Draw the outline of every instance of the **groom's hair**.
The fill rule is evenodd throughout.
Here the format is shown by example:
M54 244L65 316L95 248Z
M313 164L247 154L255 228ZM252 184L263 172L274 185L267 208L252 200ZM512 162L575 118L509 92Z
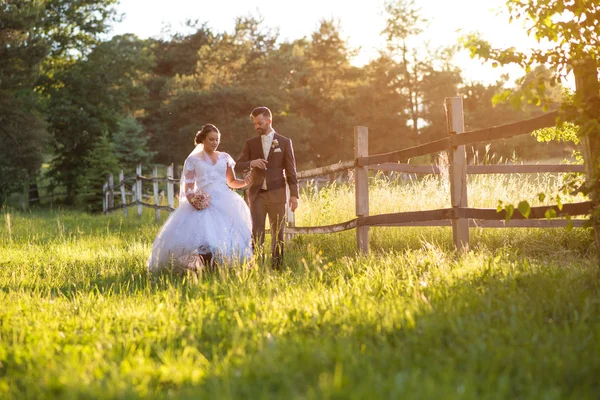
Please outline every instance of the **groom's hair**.
M264 106L262 106L255 108L251 113L250 118L257 117L255 116L262 115L266 118L272 119L272 114L269 108L268 108Z

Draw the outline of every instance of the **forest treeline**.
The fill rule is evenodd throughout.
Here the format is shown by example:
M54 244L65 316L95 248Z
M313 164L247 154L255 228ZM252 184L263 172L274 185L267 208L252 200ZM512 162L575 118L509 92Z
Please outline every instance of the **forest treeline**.
M192 149L194 134L204 123L215 123L222 131L222 150L237 156L247 138L255 134L248 116L253 107L266 104L274 113L274 129L293 139L299 170L329 164L353 157L353 126L360 125L369 127L369 153L388 152L446 136L444 97L463 96L467 129L476 129L529 118L543 112L533 104L492 103L494 96L524 90L534 75L548 73L542 68L533 70L514 85L507 78L490 85L473 82L452 61L455 48L428 49L418 40L428 23L411 1L399 0L386 4L385 48L367 65L355 66L352 62L357 50L350 48L337 21L323 20L309 36L283 41L268 23L252 16L238 17L233 31L221 32L209 28L209 21L189 24L187 32L143 40L132 34L109 37L111 24L116 20L115 0L11 0L0 3L0 202L42 174L52 185L66 188L70 201L83 205L98 197L107 173L122 168L131 171L137 163L180 163ZM502 157L537 158L561 155L561 147L531 147L536 138L528 137L493 144L491 151ZM560 102L561 87L555 86L550 97Z

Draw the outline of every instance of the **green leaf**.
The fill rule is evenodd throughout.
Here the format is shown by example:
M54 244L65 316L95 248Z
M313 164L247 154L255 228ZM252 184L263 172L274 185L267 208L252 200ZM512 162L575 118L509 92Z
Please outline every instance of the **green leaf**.
M505 220L507 222L509 222L511 218L514 213L514 207L512 204L508 204L505 208L506 213Z
M539 193L538 196L538 200L542 203L543 203L546 197L547 196L543 193Z
M553 209L548 209L545 213L545 218L548 219L556 218L557 216L557 214L555 210Z
M503 209L503 202L500 200L498 200L498 202L496 210L498 213L502 211Z
M517 207L519 211L525 218L529 218L530 213L531 209L530 204L526 201L521 201L520 203L519 201L518 207Z
M570 215L566 215L565 218L568 223L566 227L567 232L569 232L573 230L574 225L572 221L571 222L571 217Z
M560 195L557 195L556 198L557 205L558 209L562 211L563 207L563 205Z
M552 27L552 22L550 17L545 17L547 18L544 18L542 22L543 22L544 25L548 27Z
M519 109L521 106L522 102L522 98L519 96L515 95L510 98L509 101L511 105L514 109Z

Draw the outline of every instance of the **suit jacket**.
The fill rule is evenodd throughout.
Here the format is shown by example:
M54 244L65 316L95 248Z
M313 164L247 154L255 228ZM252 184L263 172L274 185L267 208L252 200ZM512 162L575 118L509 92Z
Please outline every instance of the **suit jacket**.
M252 169L253 181L252 185L248 189L249 199L251 203L258 195L264 180L266 179L268 196L270 201L274 203L283 203L287 202L286 181L290 189L290 195L298 197L298 187L295 158L291 139L283 136L275 132L267 160L268 161L267 170L256 168ZM262 146L262 141L260 136L256 136L246 140L243 150L236 163L235 169L240 172L250 170L250 162L255 159L264 158L264 154Z

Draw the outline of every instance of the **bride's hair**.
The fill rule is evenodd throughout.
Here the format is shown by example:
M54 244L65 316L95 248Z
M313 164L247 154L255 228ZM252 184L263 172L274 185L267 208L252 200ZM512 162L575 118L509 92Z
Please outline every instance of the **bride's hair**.
M196 146L197 145L203 142L206 138L210 132L215 132L219 134L220 136L220 132L216 126L212 124L204 124L206 125L202 126L201 130L196 133L194 142Z

